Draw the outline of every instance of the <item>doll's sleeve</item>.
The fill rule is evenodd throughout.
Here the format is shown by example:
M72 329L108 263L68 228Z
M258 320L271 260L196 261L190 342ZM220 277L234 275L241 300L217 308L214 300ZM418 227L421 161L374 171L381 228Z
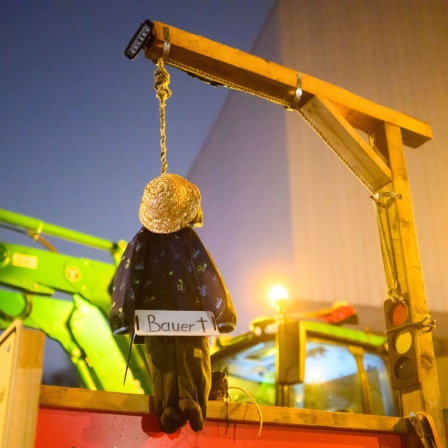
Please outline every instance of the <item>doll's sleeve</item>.
M142 236L142 231L140 231L127 246L124 252L115 274L112 287L111 307L109 317L110 326L114 335L119 335L131 333L134 323L134 317L136 305L136 299L140 285L140 281L141 271L140 266L143 257L144 243Z
M219 333L228 333L232 331L236 328L237 316L232 300L222 277L214 261L194 230L189 228L182 230L189 233L186 239L190 251L192 268L197 283L199 297L204 311L211 311L214 313Z

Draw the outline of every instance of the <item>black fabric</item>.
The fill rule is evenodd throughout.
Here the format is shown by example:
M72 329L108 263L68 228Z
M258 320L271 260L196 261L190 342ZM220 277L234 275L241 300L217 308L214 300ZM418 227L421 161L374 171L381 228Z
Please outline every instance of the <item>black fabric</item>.
M145 342L150 369L153 381L155 410L160 419L161 428L164 432L171 433L184 426L188 420L193 431L203 430L203 425L206 418L208 398L211 386L211 370L209 346L207 337L184 336L146 336Z
M158 310L201 310L214 312L219 332L224 333L233 331L236 326L237 316L228 291L212 258L193 229L187 227L171 234L156 234L144 228L139 231L125 249L122 259L117 269L113 284L110 323L114 334L122 334L129 333L133 326L135 309Z
M212 371L211 376L211 386L209 394L208 400L223 401L228 398L228 383L226 373L223 371Z

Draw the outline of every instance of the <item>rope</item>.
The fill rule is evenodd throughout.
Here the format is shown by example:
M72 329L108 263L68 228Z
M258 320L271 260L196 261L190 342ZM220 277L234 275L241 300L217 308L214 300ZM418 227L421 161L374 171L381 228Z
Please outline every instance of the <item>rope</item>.
M258 412L260 421L259 422L259 428L258 437L260 437L262 430L263 422L263 418L261 410L259 406L253 397L244 389L239 387L234 386L230 386L229 385L228 390L233 389L239 390L246 394L247 396L255 406Z
M165 102L171 95L171 91L168 86L170 81L170 76L164 67L164 62L162 58L159 58L157 62L157 68L154 74L154 88L157 93L156 95L159 100L160 118L160 136L161 158L161 162L162 166L161 170L161 174L165 174L168 166L166 158L166 154L167 150L166 145L166 129L165 106Z
M406 294L403 294L400 289L398 275L394 262L392 253L392 249L388 244L387 232L381 216L381 212L387 209L392 203L392 202L403 198L401 194L396 194L392 192L385 192L381 193L376 193L371 196L375 204L377 220L380 234L380 238L384 256L390 275L392 284L388 285L387 296L393 302L404 302ZM394 327L391 331L395 331L412 326L419 330L430 332L436 328L435 321L430 315L426 314L420 322L412 322ZM380 200L382 197L387 199L386 203L382 203ZM385 330L387 334L389 330Z
M295 109L308 124L317 134L323 141L335 154L341 161L352 173L370 192L374 192L374 187L365 180L356 170L344 157L338 150L330 141L320 130L317 126L312 123L309 118L305 115L301 109L297 108Z
M418 330L424 330L424 332L429 332L433 331L436 327L435 321L430 315L426 314L421 321L402 324L386 330L386 333L400 332L404 329L411 328L409 327L414 327Z
M403 301L403 298L399 291L399 286L398 277L392 257L391 250L387 242L388 240L385 228L381 218L381 209L385 209L388 205L383 205L379 200L382 196L378 194L371 196L375 204L377 221L380 235L380 238L383 249L384 256L388 267L392 282L392 285L389 285L387 293L388 297L394 302ZM398 198L394 195L384 195L387 197L392 197L393 201Z

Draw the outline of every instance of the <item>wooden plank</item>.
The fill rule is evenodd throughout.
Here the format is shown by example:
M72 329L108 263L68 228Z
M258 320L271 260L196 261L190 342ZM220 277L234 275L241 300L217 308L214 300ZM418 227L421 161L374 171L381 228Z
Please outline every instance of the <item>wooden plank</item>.
M428 124L370 101L343 89L300 72L239 50L159 22L154 22L153 39L145 50L145 56L155 62L164 54L165 34L169 35L169 53L163 57L166 63L187 72L235 89L240 89L267 99L289 108L298 108L301 104L296 102L296 91L300 80L303 97L306 101L309 95L315 95L329 100L338 105L339 111L352 126L364 132L368 133L381 122L387 122L395 124L401 128L404 143L411 147L417 147L432 138L432 131Z
M286 408L287 407L260 406L264 424L298 427L315 427L332 429L336 428L348 430L367 431L376 431L403 434L408 433L407 420L397 417L393 417L366 415ZM111 412L117 414L140 415L148 415L154 412L152 396L89 390L42 385L40 391L40 408L47 408L65 409L100 412ZM250 404L239 404L209 401L207 420L211 421L259 424L260 416L256 407Z
M273 425L307 427L315 427L333 429L337 428L339 429L363 431L375 431L397 433L408 433L409 429L405 420L401 418L348 413L332 412L304 409L296 409L284 407L266 406L260 406L261 411L264 423ZM254 405L228 403L228 416L230 421L234 422L245 423L250 422L258 424L261 419ZM219 402L209 402L209 410L208 420L214 420L225 421L226 417L226 407L225 403Z
M16 339L18 338L17 333L17 327L11 326L0 336L0 360L2 368L0 370L0 389L1 393L0 408L0 446L7 446L9 434L8 429L10 426L10 420L12 413L13 372L17 361Z
M378 124L385 122L396 125L401 129L402 139L404 144L409 147L416 148L433 138L431 126L427 123L416 119L410 116L381 105L375 103L339 87L310 76L303 75L302 82L302 87L303 91L318 96L323 97L333 102L340 112L351 125L357 129L369 134L373 131Z
M220 82L229 87L246 89L255 94L262 93L272 100L288 107L294 100L297 87L297 72L283 67L275 63L218 43L200 36L186 32L159 22L154 22L153 34L155 39L145 48L145 56L155 62L162 56L164 47L164 28L169 29L170 46L169 55L164 57L166 64L171 65L194 74L201 75L205 78L214 81Z
M387 206L381 208L380 217L383 227L388 229L389 234L386 243L389 248L383 248L383 254L387 249L395 273L391 272L387 257L384 257L387 282L390 289L398 282L398 291L402 294L408 294L411 314L413 323L422 322L429 313L427 306L413 210L402 141L398 127L385 122L372 133L373 144L389 154L390 165L393 176L393 182L377 192L391 198ZM416 346L420 357L419 369L422 377L422 383L420 387L400 391L402 415L408 415L412 412L417 413L422 412L432 415L441 438L445 441L445 432L432 337L431 331L419 330L417 334Z
M368 145L351 125L347 121L334 104L324 98L313 96L301 107L301 113L312 126L317 129L323 139L336 153L341 159L367 187L372 192L391 182L392 176L390 169L379 155Z
M0 336L0 363L1 367L0 384L0 438L1 446L5 448L33 448L34 442L39 396L39 388L42 376L43 351L45 336L43 332L24 329L20 321L16 321Z
M41 385L40 390L40 406L48 408L71 409L94 411L114 412L120 414L147 414L154 411L153 397L146 395L111 392L83 389Z

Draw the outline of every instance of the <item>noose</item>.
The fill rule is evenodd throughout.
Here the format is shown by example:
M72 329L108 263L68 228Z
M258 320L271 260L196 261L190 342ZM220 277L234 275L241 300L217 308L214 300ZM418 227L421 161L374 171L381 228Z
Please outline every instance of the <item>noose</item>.
M161 174L165 174L168 166L166 158L166 130L165 107L165 102L171 95L171 91L168 86L170 81L170 76L164 67L164 62L162 58L159 58L157 62L157 68L154 74L154 89L156 90L159 101L160 117L160 135L161 157L161 162L162 166L161 170Z

